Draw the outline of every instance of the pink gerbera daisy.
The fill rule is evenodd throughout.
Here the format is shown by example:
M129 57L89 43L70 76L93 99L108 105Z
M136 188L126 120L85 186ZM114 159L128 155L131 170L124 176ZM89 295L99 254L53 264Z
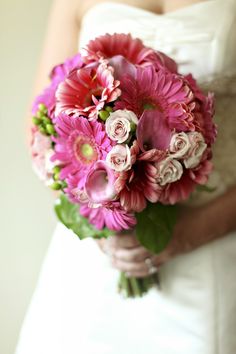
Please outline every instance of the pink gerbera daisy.
M140 212L144 210L147 204L147 200L154 203L158 201L161 190L155 180L156 170L152 164L146 161L137 161L131 170L121 173L116 182L116 187L119 186L120 190L119 196L121 205L125 210L135 212Z
M196 103L193 113L194 113L197 130L201 132L203 135L207 144L214 144L217 134L217 128L213 120L214 112L215 114L215 109L214 94L209 92L207 96L203 94L203 93L198 86L196 81L190 73L189 75L185 76L185 79L192 90L194 94Z
M98 111L102 109L105 103L111 102L117 99L121 92L118 87L120 83L114 79L112 66L108 66L106 62L103 62L99 65L89 65L80 69L72 71L65 81L60 84L56 93L57 102L56 107L56 115L63 112L67 114L76 116L83 115L87 116L92 119L96 119Z
M121 206L119 202L113 202L111 203L107 203L107 205L96 208L90 208L87 204L81 205L80 210L80 214L85 217L89 219L89 220L97 229L101 230L105 227L111 230L120 231L130 229L134 227L136 223L136 219L133 213L126 212Z
M188 131L195 130L194 121L194 116L192 112L195 106L193 100L194 96L193 93L181 76L162 70L157 71L152 67L150 66L145 68L137 67L136 78L128 75L122 78L121 83L122 96L120 98L115 104L115 109L127 109L133 111L139 118L145 110L158 110L162 113L163 118L168 124L170 129L175 129L179 131Z
M90 41L87 46L84 52L83 60L87 62L91 62L96 61L102 58L109 59L116 56L122 56L129 62L136 65L152 65L156 68L164 67L173 72L177 72L177 66L175 62L170 58L163 53L154 51L153 49L146 47L140 39L134 38L129 34L125 34L123 33L119 34L115 33L116 34L106 34L102 36L96 38Z
M78 182L79 185L83 186L87 174L90 169L97 160L105 160L107 154L111 149L113 143L109 139L105 132L104 125L96 121L88 121L85 117L72 118L62 113L56 120L55 128L58 136L53 138L55 145L54 149L55 153L52 158L52 160L57 160L61 162L64 167L61 169L60 178L64 179L71 174L77 174Z

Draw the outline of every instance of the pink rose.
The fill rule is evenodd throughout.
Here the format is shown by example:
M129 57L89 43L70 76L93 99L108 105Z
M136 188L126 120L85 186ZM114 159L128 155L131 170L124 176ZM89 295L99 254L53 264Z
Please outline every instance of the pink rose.
M131 129L133 124L137 125L138 123L138 119L136 115L131 111L125 110L118 110L116 111L111 113L107 120L106 121L106 131L109 137L113 140L119 142L117 143L122 143L126 141L129 137Z
M190 143L189 138L187 134L183 132L179 133L177 133L173 135L171 139L170 144L169 150L171 154L171 157L174 158L178 159L186 157L187 154L191 146Z
M207 145L202 134L198 132L192 132L187 134L190 142L190 148L188 154L188 155L184 160L184 164L187 169L189 169L197 167L201 161L203 154L205 151L207 147Z
M160 186L164 186L167 184L172 183L178 181L181 177L183 173L183 168L181 164L178 160L173 159L169 157L156 164L157 172L157 181Z
M107 163L110 168L118 172L125 171L129 170L131 167L131 153L129 148L128 145L115 145L107 155L106 160Z
M117 193L114 186L115 182L115 177L114 173L107 165L105 161L99 160L93 166L87 176L85 184L85 191L89 199L90 203L99 204L103 204L107 202L111 201L115 199Z

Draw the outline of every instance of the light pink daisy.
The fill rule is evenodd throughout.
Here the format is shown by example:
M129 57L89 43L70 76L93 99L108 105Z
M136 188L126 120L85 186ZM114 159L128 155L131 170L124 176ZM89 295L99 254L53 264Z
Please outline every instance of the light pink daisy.
M121 81L121 86L122 94L120 98L115 104L115 109L127 109L133 111L139 118L145 110L159 110L171 130L175 129L179 131L191 131L196 129L193 122L194 118L192 112L195 106L192 101L194 97L193 93L181 76L162 70L157 71L152 67L151 66L144 68L138 67L135 78L129 75L124 76Z
M146 47L140 39L134 38L129 34L106 34L102 36L96 38L90 41L84 51L83 56L83 60L87 62L91 62L96 61L102 58L108 59L113 57L120 56L124 57L127 61L133 64L142 66L151 65L158 69L161 67L164 67L173 72L177 72L177 66L175 62L170 58L163 53L155 51L153 49Z
M88 121L87 118L82 117L74 118L68 116L62 113L56 120L55 128L58 136L53 138L55 145L54 149L55 153L51 159L60 161L63 166L60 175L61 179L65 179L71 174L76 174L79 186L83 186L85 181L86 175L97 160L105 160L107 154L111 149L113 143L110 140L106 134L104 125L96 121Z
M112 102L118 98L121 92L118 87L120 83L114 79L113 72L113 68L104 61L99 65L89 65L80 69L72 71L66 79L60 84L56 93L57 102L56 105L56 116L62 112L70 115L76 116L83 115L87 116L91 119L96 119L98 111L102 109L106 103Z
M126 212L121 206L119 202L114 202L110 203L106 203L108 204L97 208L90 208L87 204L81 205L80 210L80 214L88 219L98 230L102 230L106 226L109 230L120 231L130 229L134 227L136 223L136 219L133 213Z

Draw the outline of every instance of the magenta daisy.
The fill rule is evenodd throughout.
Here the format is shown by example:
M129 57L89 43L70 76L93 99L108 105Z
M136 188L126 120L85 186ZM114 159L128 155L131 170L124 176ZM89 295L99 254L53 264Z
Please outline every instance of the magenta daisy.
M59 160L63 165L60 175L60 179L64 179L71 174L76 174L78 179L78 185L82 186L90 169L97 160L105 160L107 153L110 151L113 144L107 136L105 132L104 125L96 121L88 121L85 117L72 118L62 113L56 120L55 128L58 135L57 137L53 138L55 145L54 149L55 151L52 160Z
M113 202L106 205L96 208L90 208L87 204L81 205L80 210L80 214L85 217L89 219L89 220L98 230L102 230L105 227L109 228L110 230L119 231L130 229L134 227L136 223L136 219L133 213L126 212L121 206L119 202Z
M56 115L57 115L63 112L67 114L76 116L83 115L87 116L92 119L96 119L98 111L102 109L105 103L109 103L117 99L121 93L120 89L118 87L120 82L114 79L112 66L108 66L106 62L103 62L99 65L89 65L83 68L71 72L64 82L60 84L56 93L57 102L56 107Z
M122 96L120 98L115 104L115 109L127 109L133 111L139 118L145 110L157 110L162 114L163 118L168 124L170 129L175 129L179 131L187 131L196 130L193 121L194 119L193 110L195 106L192 101L194 97L193 93L187 84L181 77L164 70L155 71L153 67L150 66L145 68L137 67L136 78L128 75L122 78L121 83Z

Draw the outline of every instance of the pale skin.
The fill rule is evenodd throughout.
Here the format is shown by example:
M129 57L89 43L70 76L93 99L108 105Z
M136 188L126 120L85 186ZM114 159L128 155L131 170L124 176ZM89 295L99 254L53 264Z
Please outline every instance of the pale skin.
M113 267L119 270L127 273L131 276L143 277L148 275L148 267L144 260L151 258L153 265L159 268L166 262L176 256L190 252L217 239L222 238L230 232L236 230L236 186L233 186L221 196L201 207L182 208L175 226L172 239L166 249L160 255L153 255L140 245L134 236L136 230L127 232L121 235L118 234L108 240L102 240L98 243L101 249L109 253ZM36 79L35 89L33 95L38 94L48 83L48 74L53 66L63 61L77 52L79 31L81 19L84 13L92 6L103 1L87 0L54 0L52 10L50 15L48 28ZM142 8L160 14L173 11L186 6L200 2L199 0L131 0L127 1L114 1Z

